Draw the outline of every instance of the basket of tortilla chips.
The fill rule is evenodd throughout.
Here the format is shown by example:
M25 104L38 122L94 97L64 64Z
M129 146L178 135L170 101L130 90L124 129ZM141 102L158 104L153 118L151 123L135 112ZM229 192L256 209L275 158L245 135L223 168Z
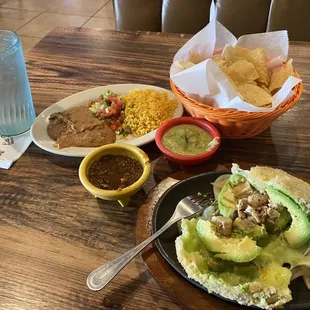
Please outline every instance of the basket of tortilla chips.
M271 33L248 35L241 37L236 41L228 37L229 32L226 28L217 22L211 23L197 34L179 50L175 57L170 73L170 82L172 90L188 112L194 117L204 118L213 123L220 131L224 138L240 139L255 136L267 129L278 117L290 109L300 98L303 88L302 83L297 72L294 70L291 59L286 61L288 50L288 40L286 31L280 31ZM222 41L216 37L213 47L208 52L208 46L203 44L197 45L197 41L201 40L203 31L205 37L208 37L208 30L213 27L213 33L219 32L224 37ZM232 44L223 44L227 41Z

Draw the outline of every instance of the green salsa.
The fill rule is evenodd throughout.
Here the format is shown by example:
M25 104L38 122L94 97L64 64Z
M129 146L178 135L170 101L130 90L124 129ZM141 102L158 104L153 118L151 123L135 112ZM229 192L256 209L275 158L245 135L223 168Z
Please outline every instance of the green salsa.
M163 135L162 142L165 147L170 151L182 155L197 155L206 152L210 147L214 146L214 142L212 138L208 132L201 128L195 125L187 124L181 124L173 127L167 130L167 132Z

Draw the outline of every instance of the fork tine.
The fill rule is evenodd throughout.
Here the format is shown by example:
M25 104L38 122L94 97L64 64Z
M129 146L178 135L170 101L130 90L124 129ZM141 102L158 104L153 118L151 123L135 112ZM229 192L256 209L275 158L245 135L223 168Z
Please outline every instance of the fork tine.
M214 196L213 195L208 193L209 194L203 195L193 195L189 196L189 199L196 204L200 204L201 205L207 203L211 203L210 199L214 200ZM212 202L213 204L213 201Z
M207 193L203 194L199 192L197 194L193 194L187 197L190 199L203 199L203 198L207 199L214 198L214 197L213 193Z
M200 199L192 199L190 200L196 204L196 205L200 205L201 206L205 204L210 200L206 198L202 198Z
M191 200L195 199L197 196L196 194L192 194L194 195L190 195L186 198L189 198Z

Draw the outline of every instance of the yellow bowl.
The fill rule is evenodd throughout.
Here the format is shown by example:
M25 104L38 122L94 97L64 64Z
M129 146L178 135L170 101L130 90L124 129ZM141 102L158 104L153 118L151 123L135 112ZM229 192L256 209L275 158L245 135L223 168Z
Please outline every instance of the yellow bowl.
M85 157L81 163L79 169L79 177L82 184L87 190L97 198L108 200L118 200L122 207L126 206L129 202L131 196L141 189L148 177L150 173L151 166L149 158L146 153L139 148L135 146L127 144L123 144L113 143L97 148ZM120 190L104 190L96 187L90 183L87 176L89 168L91 167L95 160L99 159L105 154L120 155L125 155L135 159L141 164L143 168L143 172L140 178L136 182L131 185Z

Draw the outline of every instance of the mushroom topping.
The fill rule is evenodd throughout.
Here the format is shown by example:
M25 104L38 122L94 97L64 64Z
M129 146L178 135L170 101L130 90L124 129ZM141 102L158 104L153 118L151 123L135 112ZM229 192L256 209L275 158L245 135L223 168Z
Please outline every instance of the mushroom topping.
M211 218L211 222L215 224L217 229L217 232L222 235L227 236L231 235L232 231L232 219L228 217L218 216L214 216Z
M251 194L253 195L248 196L248 201L249 205L250 205L255 209L259 208L268 203L268 199L267 195L257 193Z
M257 212L253 207L249 206L248 205L244 212L250 216L254 218L257 223L260 223L261 220Z
M244 211L239 209L238 209L237 213L238 211L238 217L242 219L246 218L246 215Z
M261 222L262 224L265 220L267 216L267 211L268 207L266 206L262 206L260 210L257 210L257 212L261 220Z
M272 208L268 208L267 211L267 215L268 215L270 219L275 219L279 217L280 215L280 214L277 210Z
M238 212L240 210L245 210L248 205L248 203L247 198L241 198L243 199L239 199L237 204L237 208Z
M274 224L274 220L280 216L281 206L279 205L268 202L268 196L265 194L261 194L257 192L252 194L245 198L238 199L236 216L242 219L247 219L255 224L260 224L264 223L268 220L269 226Z
M257 225L258 224L257 219L250 215L246 218L254 224Z

